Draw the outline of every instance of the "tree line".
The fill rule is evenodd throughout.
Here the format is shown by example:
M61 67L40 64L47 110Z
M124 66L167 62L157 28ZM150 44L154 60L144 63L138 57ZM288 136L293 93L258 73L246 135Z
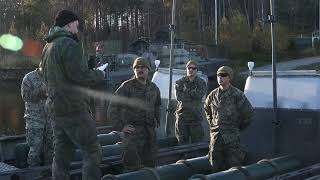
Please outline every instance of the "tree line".
M161 30L168 31L168 26L171 22L171 14L172 0L0 0L0 34L8 33L15 34L22 38L33 38L41 41L52 25L55 14L62 9L69 9L74 11L80 16L83 21L83 34L88 43L107 40L121 40L124 52L127 50L128 44L141 37L153 38L154 33ZM263 49L263 47L254 47L260 43L264 44L266 40L261 39L268 30L269 26L266 26L266 18L270 11L270 5L269 0L217 0L217 5L215 4L215 0L176 0L176 18L177 26L176 33L179 38L185 39L191 42L209 45L214 44L215 5L218 11L219 43L225 46L229 46L236 43L239 48L246 47L250 49ZM275 0L276 14L276 19L279 26L279 33L287 34L285 36L310 33L319 26L318 13L319 1L313 0L289 0L285 1ZM251 40L259 40L255 43ZM248 40L248 44L242 44Z

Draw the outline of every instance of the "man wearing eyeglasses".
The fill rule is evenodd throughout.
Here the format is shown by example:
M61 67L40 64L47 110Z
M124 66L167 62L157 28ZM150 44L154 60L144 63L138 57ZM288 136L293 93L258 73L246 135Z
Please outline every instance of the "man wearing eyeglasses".
M197 76L197 63L192 60L187 63L186 67L187 75L176 81L175 87L177 102L178 100L176 111L175 134L179 144L185 144L197 142L202 141L204 134L201 122L203 118L202 100L206 93L207 89L206 84L204 80Z
M240 166L244 156L240 148L240 131L248 127L252 119L253 113L253 109L250 103L242 91L231 85L231 81L233 78L233 70L227 66L221 66L217 72L217 80L219 87L215 89L207 96L204 107L207 119L210 125L210 137L211 137L208 156L209 156L209 160L215 172L227 169L231 167Z
M125 147L122 155L125 172L134 171L144 167L154 167L155 165L157 154L156 135L155 128L159 127L160 123L160 110L161 100L159 88L148 78L148 74L151 68L148 60L142 57L138 57L133 64L134 77L122 83L115 93L114 97L111 101L108 110L107 119L113 123L113 130L123 132L125 136L123 142Z

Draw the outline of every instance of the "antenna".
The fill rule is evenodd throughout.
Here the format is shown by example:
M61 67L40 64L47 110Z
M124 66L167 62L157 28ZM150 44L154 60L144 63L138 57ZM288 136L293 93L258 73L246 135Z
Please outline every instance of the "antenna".
M275 4L275 0L270 0L270 15L268 16L268 20L270 23L271 38L272 50L272 68L273 96L273 114L274 116L272 124L273 124L273 131L272 135L273 147L273 154L276 155L277 155L278 151L278 129L280 122L278 118L277 97L277 85L276 60L276 46L275 42L276 35L274 30L275 28L275 10L274 6Z
M174 0L172 2L172 22L169 26L169 29L171 33L171 38L170 55L169 73L169 83L168 96L168 100L166 112L165 128L165 132L166 136L168 136L170 132L169 131L169 123L168 123L170 116L172 108L171 107L172 88L172 71L173 59L174 39L175 21L175 11L176 1Z

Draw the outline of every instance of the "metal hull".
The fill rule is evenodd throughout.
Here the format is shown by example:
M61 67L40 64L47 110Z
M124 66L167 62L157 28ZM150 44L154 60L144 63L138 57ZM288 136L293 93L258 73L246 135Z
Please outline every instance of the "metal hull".
M275 156L292 154L302 161L304 165L309 165L320 161L320 141L319 142L320 135L319 122L320 112L315 110L289 109L278 109L278 117L281 122L280 126L276 129L276 133L273 135L273 110L269 108L255 108L255 116L253 121L249 128L244 131L241 135L241 141L248 149L248 153L249 163L254 162L260 159L276 157ZM277 154L274 154L274 149L276 149ZM273 136L276 141L273 143Z

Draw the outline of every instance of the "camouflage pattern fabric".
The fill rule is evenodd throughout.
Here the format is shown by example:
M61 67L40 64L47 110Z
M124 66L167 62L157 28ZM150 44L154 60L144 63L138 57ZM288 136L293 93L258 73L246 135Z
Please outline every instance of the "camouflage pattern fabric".
M51 28L48 35L45 40L47 41L42 54L42 61L40 65L41 73L43 73L43 77L48 88L48 100L46 103L49 112L56 115L62 115L79 111L90 111L89 103L90 99L86 94L85 90L88 86L97 84L97 83L103 81L104 75L101 71L88 69L87 61L83 56L81 44L74 40L72 34L59 27L56 26Z
M90 86L102 81L104 77L103 71L95 70L89 70L87 61L83 56L81 46L71 33L66 31L62 28L55 26L49 30L49 34L46 38L47 43L43 50L42 57L42 61L40 65L41 71L48 89L48 98L46 102L46 109L53 115L54 151L54 156L52 170L53 180L60 180L69 179L69 165L76 145L80 148L83 154L83 161L82 178L87 180L100 179L100 174L99 167L101 159L101 149L97 139L96 127L93 119L91 115L91 111L89 103L90 99L86 93L86 89Z
M148 80L146 85L142 85L137 79L131 79L121 84L121 86L116 90L114 99L110 103L108 110L108 121L113 122L113 129L117 131L121 131L125 125L133 125L136 130L134 134L130 135L126 135L127 139L125 142L125 149L123 155L124 168L129 171L138 169L144 166L154 167L155 163L157 150L156 143L155 125L160 124L160 104L161 106L160 90L155 84ZM120 98L129 98L128 101L134 101L137 103L130 105L118 102L116 100Z
M82 152L83 161L82 180L96 180L100 179L101 174L99 166L101 161L102 149L97 137L97 133L94 121L91 114L88 112L78 112L76 113L71 113L67 116L56 116L53 122L54 136L55 137L54 142L55 147L54 151L55 153L53 160L52 171L53 178L57 180L61 180L70 179L69 170L70 172L70 163L73 159L75 151L75 147L81 148Z
M46 87L41 78L38 72L38 70L34 70L25 75L25 76L22 81L21 88L21 94L22 98L25 102L25 111L24 118L28 118L28 121L26 121L26 129L31 128L43 128L47 121L46 116L45 110L44 106L47 98Z
M126 134L125 140L123 142L126 148L124 149L123 158L123 164L125 165L125 169L128 171L132 171L137 170L144 167L144 166L149 167L155 167L157 152L156 135L155 131L153 127L145 126L135 126L135 132L132 134Z
M199 142L203 140L204 134L203 128L201 123L197 122L192 123L190 122L184 123L183 120L179 119L179 117L176 117L177 119L175 123L175 135L180 145L191 143Z
M241 150L240 149L240 140L238 136L238 139L228 143L226 143L223 139L219 133L217 136L211 136L209 150L208 157L213 169L211 170L214 172L222 171L230 168L233 167L241 166L241 163L244 157Z
M240 131L246 128L250 123L252 119L253 113L253 109L250 103L243 93L243 92L236 88L231 85L227 90L223 91L219 88L214 89L207 97L204 106L206 114L207 119L210 125L210 134L211 138L209 150L209 159L215 170L221 170L235 166L240 165L243 156L240 149Z
M45 102L47 98L46 87L41 78L37 69L25 75L22 81L21 90L21 95L25 103L25 112L24 116L26 123L26 140L30 148L28 155L28 164L32 167L41 165L42 154L43 156L44 164L47 165L51 164L52 158L53 149L51 120L45 111Z
M190 81L187 76L185 76L177 81L175 85L176 95L178 103L177 104L176 113L175 134L180 145L181 144L185 144L189 143L189 138L191 141L191 143L197 142L202 140L204 135L203 129L201 123L203 119L203 105L202 100L206 93L207 89L206 82L197 76L193 81Z
M41 164L43 158L43 164L45 165L49 165L52 163L53 153L53 142L52 129L51 122L47 122L44 128L31 128L27 129L26 134L26 141L28 144L30 148L27 161L30 167L31 167L42 165Z

